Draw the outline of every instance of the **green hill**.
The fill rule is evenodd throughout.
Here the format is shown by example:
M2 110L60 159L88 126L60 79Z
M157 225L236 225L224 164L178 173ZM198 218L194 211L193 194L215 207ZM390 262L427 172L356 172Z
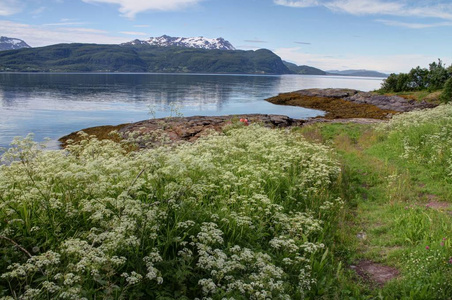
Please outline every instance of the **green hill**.
M145 45L109 45L87 44L59 44L44 47L6 51L0 52L0 71L27 72L171 72L194 73L234 73L257 74L288 74L292 72L285 66L280 57L269 50L263 49L251 51L236 50L232 51L199 49L176 47L161 47Z
M295 64L287 62L288 61L283 61L284 65L293 73L295 74L308 75L324 75L328 74L326 72L316 68L304 65L301 65L299 66Z

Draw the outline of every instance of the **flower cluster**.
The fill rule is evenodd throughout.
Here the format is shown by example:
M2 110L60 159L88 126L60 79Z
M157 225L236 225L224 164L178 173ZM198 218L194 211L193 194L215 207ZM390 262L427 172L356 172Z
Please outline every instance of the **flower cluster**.
M29 298L139 298L144 296L154 299L158 295L193 298L197 297L266 299L271 298L287 299L303 297L315 282L310 266L313 258L326 247L320 237L330 235L324 230L333 230L334 216L341 210L343 203L331 190L340 174L340 168L331 156L328 148L310 143L290 132L268 129L252 124L247 127L231 128L223 134L216 134L199 140L193 144L182 144L171 149L162 147L130 152L130 141L124 144L90 138L68 147L68 151L41 151L30 138L15 141L18 146L7 151L2 159L7 163L0 166L0 235L9 238L1 240L0 246L5 258L0 263L0 294Z

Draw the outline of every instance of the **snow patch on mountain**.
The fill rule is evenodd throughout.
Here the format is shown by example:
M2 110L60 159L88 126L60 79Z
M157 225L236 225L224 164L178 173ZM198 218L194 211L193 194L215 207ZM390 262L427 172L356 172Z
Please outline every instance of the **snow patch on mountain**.
M146 44L154 46L167 47L173 46L180 47L192 48L207 49L230 50L236 50L234 46L229 42L221 37L214 39L202 37L191 37L187 38L183 37L173 37L165 35L158 37L152 37L147 40L135 40L121 45L146 45Z
M5 37L6 36L1 36L0 39L0 51L8 50L12 50L24 48L31 48L29 45L22 40L21 39Z

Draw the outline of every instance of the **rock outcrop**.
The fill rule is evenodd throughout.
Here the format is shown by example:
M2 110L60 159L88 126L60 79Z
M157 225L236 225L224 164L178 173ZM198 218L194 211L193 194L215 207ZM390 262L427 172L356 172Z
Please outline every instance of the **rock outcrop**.
M331 88L329 89L308 89L300 90L288 93L284 93L266 100L274 104L298 106L322 110L328 113L322 118L333 120L342 119L363 118L380 119L384 120L390 118L395 114L415 110L435 107L437 105L423 101L421 102L393 95L382 95L372 92L364 92L352 89L337 89Z
M246 125L256 123L262 124L264 126L274 128L282 128L292 126L301 126L306 120L293 119L283 115L255 114L248 114L246 115L208 116L200 116L153 119L115 126L104 126L88 128L81 130L90 135L93 135L100 139L111 139L110 132L117 131L120 138L127 138L131 136L143 137L147 135L151 137L151 141L155 144L167 143L168 144L176 144L183 141L192 142L205 135L209 134L212 130L219 132L227 125L235 123ZM81 138L75 132L58 139L65 148L69 139L77 141ZM145 147L145 143L150 140L143 140L140 144L141 147ZM248 120L247 124L239 122L241 118Z
M364 92L352 89L341 89L329 88L327 89L306 89L293 92L302 96L313 97L319 97L341 99L359 104L370 104L379 107L380 109L389 110L400 112L405 112L419 109L432 108L437 105L423 101L419 102L394 95L383 95L372 92Z

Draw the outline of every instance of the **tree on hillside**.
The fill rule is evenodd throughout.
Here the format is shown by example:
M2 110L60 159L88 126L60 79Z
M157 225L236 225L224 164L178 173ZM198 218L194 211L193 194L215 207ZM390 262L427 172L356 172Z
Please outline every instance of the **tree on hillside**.
M398 75L394 73L392 73L382 82L381 89L382 91L387 92L395 91L397 87L397 83Z
M419 67L414 68L408 73L392 74L386 79L383 82L380 90L383 92L398 92L424 90L435 91L443 88L447 80L452 77L452 65L446 68L440 58L437 62L430 63L428 69Z
M428 79L428 89L434 91L432 90L437 90L442 88L449 77L449 74L447 70L440 59L438 59L438 63L434 62L430 64L429 65L429 72L427 77Z
M425 68L420 68L418 65L418 67L411 69L411 70L408 75L409 75L410 79L410 87L414 90L422 90L426 88L428 83L427 80L429 70Z
M446 82L444 85L444 88L441 94L440 99L442 102L447 103L452 102L452 77L450 77ZM450 66L449 69L451 68Z

